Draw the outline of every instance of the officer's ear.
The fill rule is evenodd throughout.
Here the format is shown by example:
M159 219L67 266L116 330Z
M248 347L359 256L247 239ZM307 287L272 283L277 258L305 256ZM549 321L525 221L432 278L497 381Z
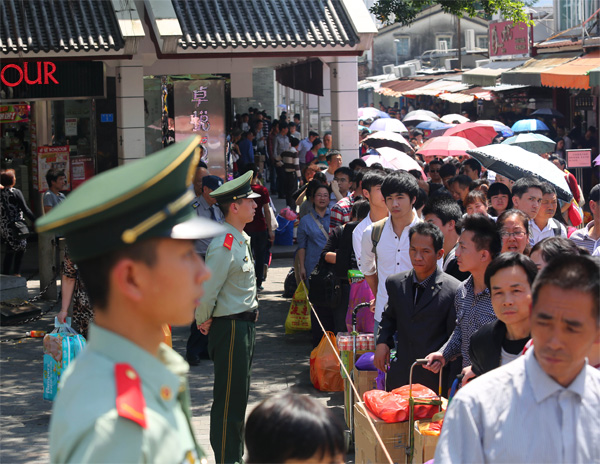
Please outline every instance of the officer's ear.
M145 263L128 258L122 258L115 264L110 273L110 293L118 295L119 298L124 298L133 302L140 302L143 298L144 292L144 288L149 282L151 277L148 272L150 269Z

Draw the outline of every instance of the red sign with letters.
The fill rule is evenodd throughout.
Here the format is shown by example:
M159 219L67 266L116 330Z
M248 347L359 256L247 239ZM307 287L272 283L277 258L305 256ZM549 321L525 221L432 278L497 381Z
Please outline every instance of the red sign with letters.
M489 56L522 55L529 53L529 31L526 22L513 23L512 21L504 21L489 24Z

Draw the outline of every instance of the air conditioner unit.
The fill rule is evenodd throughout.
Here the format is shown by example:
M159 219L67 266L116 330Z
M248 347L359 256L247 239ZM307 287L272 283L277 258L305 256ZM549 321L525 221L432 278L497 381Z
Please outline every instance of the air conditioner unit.
M443 52L447 52L448 50L448 46L446 41L439 41L438 43L438 47L439 51Z
M465 32L465 36L466 50L469 51L476 49L475 44L475 33L474 29L467 29Z
M448 70L453 70L458 68L458 59L454 58L444 59L444 68Z
M475 63L476 67L481 67L487 65L491 63L491 60L489 59L484 59L482 60L476 60Z
M394 65L392 64L388 65L384 65L383 68L383 74L393 74L394 72Z
M402 66L398 66L394 67L394 74L398 77L411 77L416 75L416 69L414 65L400 65Z
M421 61L419 60L408 60L410 61L406 61L402 64L407 65L414 65L414 66L417 72L421 70Z

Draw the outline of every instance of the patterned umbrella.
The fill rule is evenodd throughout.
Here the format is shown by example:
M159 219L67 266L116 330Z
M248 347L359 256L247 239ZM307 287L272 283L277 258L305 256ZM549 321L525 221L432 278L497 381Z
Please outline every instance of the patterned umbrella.
M509 138L503 141L502 144L515 145L520 147L530 152L540 155L544 153L550 153L554 151L556 144L553 140L541 134L529 133L522 133Z
M418 153L425 157L438 156L438 157L457 156L463 156L467 154L466 151L472 149L477 148L475 144L466 138L453 136L440 136L426 141L423 145L417 152Z
M430 131L442 129L448 129L454 125L452 124L447 124L442 122L436 121L426 121L419 123L416 127L416 128L424 130L430 130Z
M368 136L362 141L370 147L377 149L383 147L390 147L408 154L413 154L414 150L408 141L399 133L386 131L379 131Z
M369 126L371 130L376 131L382 131L402 133L403 132L408 132L408 130L404 124L400 120L393 118L387 119L379 119L375 121Z
M417 110L409 112L402 120L405 124L411 123L409 124L414 125L424 121L439 121L440 119L436 114L430 111L426 110Z
M516 122L511 128L515 133L524 132L546 131L550 130L549 129L546 124L539 120L535 119L525 119Z
M415 159L400 151L389 147L383 147L376 149L380 156L374 155L367 155L362 158L366 163L368 167L375 163L380 163L385 168L396 170L403 170L407 171L412 170L417 170L422 173L422 169Z

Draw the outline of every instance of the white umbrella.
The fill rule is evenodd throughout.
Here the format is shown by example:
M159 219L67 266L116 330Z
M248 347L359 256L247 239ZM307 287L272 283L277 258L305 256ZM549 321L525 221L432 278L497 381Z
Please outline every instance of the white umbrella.
M422 173L422 169L415 159L412 158L408 155L396 149L388 147L382 147L377 149L377 151L381 156L373 155L368 155L362 158L366 163L368 167L375 163L380 163L385 168L396 170L403 170L407 171L412 170L417 170Z
M393 118L387 119L379 119L373 122L369 127L372 131L382 131L402 133L403 132L408 132L408 130L404 124L400 120Z
M416 110L410 112L404 117L402 121L406 124L411 122L413 126L420 122L429 121L439 121L440 119L436 114L430 111L426 110Z
M477 148L469 149L466 152L478 160L483 166L514 181L527 176L532 176L544 181L554 184L559 198L566 201L571 201L573 197L566 180L564 172L551 162L534 153L528 151L516 145L498 144L494 144Z
M385 131L378 131L366 137L362 142L370 147L377 149L381 147L390 147L409 154L413 154L414 150L410 144L400 133Z
M441 117L441 121L447 124L460 124L471 121L470 120L470 119L462 115L458 114L448 114Z
M363 120L367 119L384 118L390 118L389 114L379 110L373 107L358 108L358 118Z

